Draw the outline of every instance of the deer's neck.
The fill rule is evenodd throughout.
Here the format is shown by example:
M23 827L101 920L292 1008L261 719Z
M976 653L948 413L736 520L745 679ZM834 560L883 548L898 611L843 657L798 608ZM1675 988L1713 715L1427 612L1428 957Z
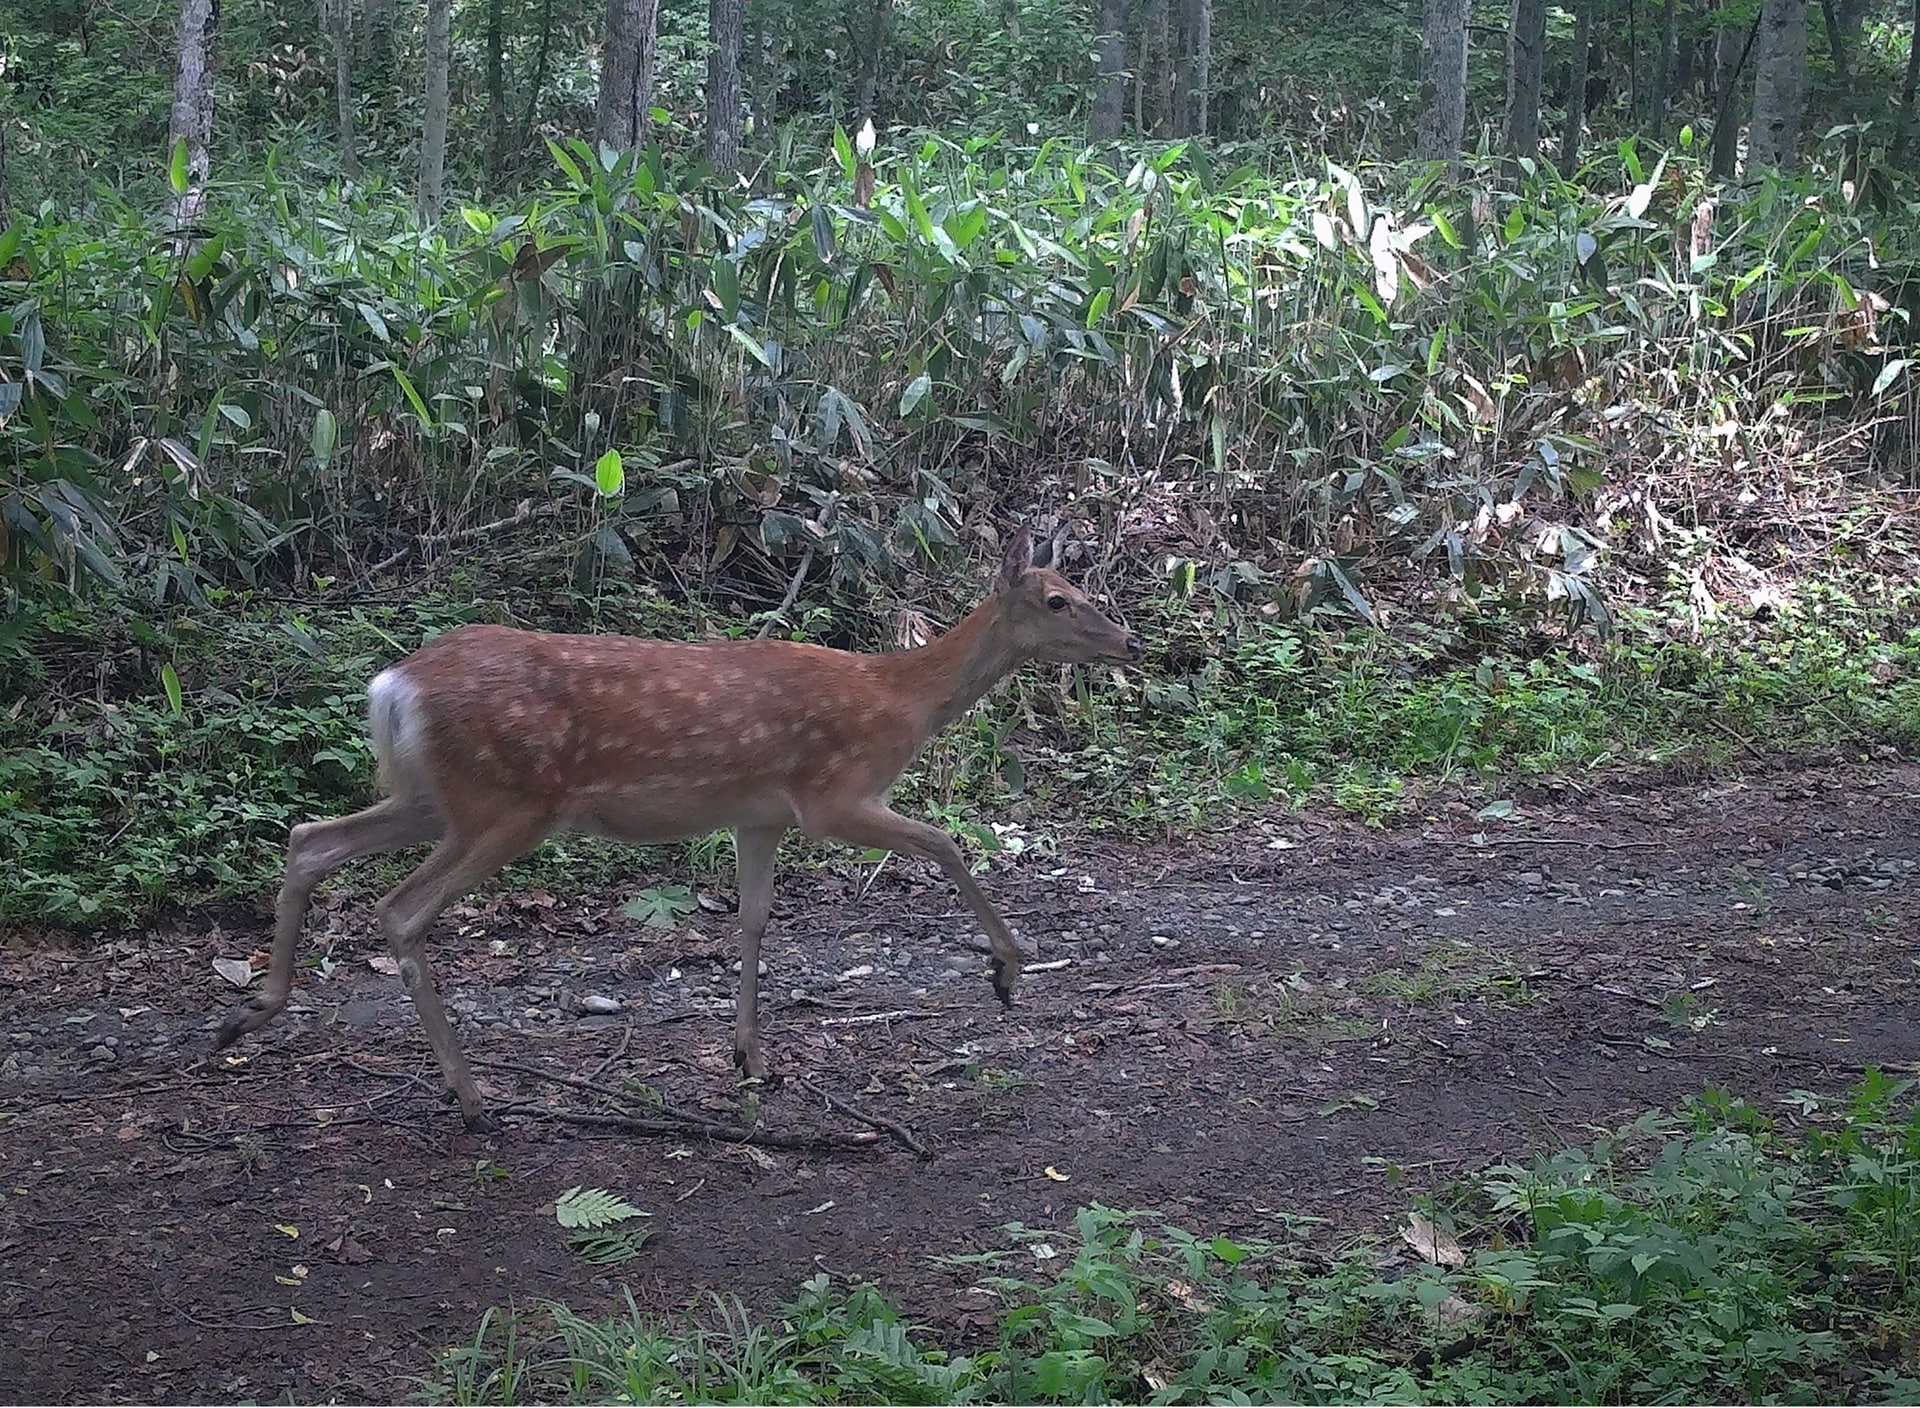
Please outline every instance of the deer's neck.
M925 690L929 706L928 737L932 737L955 721L1022 662L1000 625L1001 601L994 593L940 638L928 645L895 657L907 672L910 687Z

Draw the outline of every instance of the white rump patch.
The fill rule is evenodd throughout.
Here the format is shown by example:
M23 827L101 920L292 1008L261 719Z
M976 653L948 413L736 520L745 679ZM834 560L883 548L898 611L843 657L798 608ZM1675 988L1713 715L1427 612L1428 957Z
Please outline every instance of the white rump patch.
M398 667L387 669L375 676L368 686L368 702L370 729L376 753L383 762L411 761L419 756L424 739L416 687Z

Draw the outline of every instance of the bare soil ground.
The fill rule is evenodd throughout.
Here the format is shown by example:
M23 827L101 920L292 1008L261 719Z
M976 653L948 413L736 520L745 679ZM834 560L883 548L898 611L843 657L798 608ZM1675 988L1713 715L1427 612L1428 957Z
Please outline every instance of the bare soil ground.
M481 1075L508 1108L506 1136L490 1142L464 1134L397 981L375 969L367 898L337 883L318 931L333 938L331 975L308 974L279 1023L215 1060L208 1035L234 995L211 966L265 942L264 912L201 916L76 952L17 940L0 953L0 1398L34 1402L390 1399L412 1395L435 1350L469 1339L486 1307L561 1298L578 1310L700 1307L717 1290L769 1307L817 1270L877 1280L916 1316L965 1336L991 1321L989 1305L935 1255L1006 1246L1003 1224L1060 1225L1083 1203L1152 1210L1196 1231L1276 1235L1275 1211L1320 1213L1334 1235L1387 1229L1412 1194L1481 1165L1560 1146L1714 1082L1789 1118L1788 1090L1841 1091L1869 1064L1900 1070L1920 1059L1920 765L1793 766L1713 781L1632 780L1522 799L1518 825L1479 821L1457 801L1391 831L1280 813L1229 838L1157 848L1088 841L1055 858L1030 853L986 880L1042 963L1007 1014L993 1001L971 924L945 883L904 863L784 873L765 985L770 1056L789 1079L756 1097L763 1130L861 1132L818 1091L909 1128L925 1160L883 1135L865 1147L767 1148L607 1131L510 1108L516 1099L583 1113L610 1108L601 1096L492 1064ZM734 1122L748 1104L730 1065L731 917L704 911L670 937L619 916L615 898L530 894L474 902L444 920L433 953L473 1056L618 1087L637 1080L681 1110ZM572 1185L605 1186L654 1213L655 1238L624 1266L594 1269L567 1252L548 1205Z

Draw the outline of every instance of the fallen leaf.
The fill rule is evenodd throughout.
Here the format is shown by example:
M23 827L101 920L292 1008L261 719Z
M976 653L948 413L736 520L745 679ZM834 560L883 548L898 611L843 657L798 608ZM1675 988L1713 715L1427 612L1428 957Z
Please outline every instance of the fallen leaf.
M1424 1215L1412 1213L1401 1233L1403 1241L1426 1260L1435 1265L1460 1266L1465 1262L1465 1255L1457 1240L1450 1234L1440 1229Z
M389 977L398 977L399 969L397 960L390 954L375 954L368 957L368 965L375 971Z
M255 974L250 960L217 958L211 961L214 972L231 986L238 989L244 989L251 985L254 980Z
M1060 1172L1056 1167L1049 1165L1044 1170L1045 1176L1050 1180L1063 1183L1070 1181L1070 1175Z
M297 1240L300 1235L298 1227L290 1224L275 1224L275 1229L288 1238Z

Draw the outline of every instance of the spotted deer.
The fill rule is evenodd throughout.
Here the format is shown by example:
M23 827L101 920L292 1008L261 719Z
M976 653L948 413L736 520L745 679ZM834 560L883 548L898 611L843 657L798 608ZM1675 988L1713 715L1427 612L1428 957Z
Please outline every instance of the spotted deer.
M430 841L438 846L377 905L378 921L450 1089L472 1131L497 1130L436 991L422 942L443 908L558 831L596 832L634 843L662 843L731 828L735 836L742 956L734 1035L735 1062L754 1078L768 1073L758 1020L758 956L771 911L776 846L790 828L858 847L902 851L937 863L961 893L990 940L992 987L1009 1007L1022 959L1010 929L975 880L948 833L890 809L888 791L925 744L1025 661L1133 664L1143 644L1035 555L1026 529L1011 538L991 594L948 633L919 648L870 655L776 640L682 643L628 637L549 634L474 623L446 633L375 677L368 688L369 726L385 800L346 817L293 828L269 969L262 992L226 1017L216 1050L268 1024L288 1003L298 940L315 885L345 862Z

